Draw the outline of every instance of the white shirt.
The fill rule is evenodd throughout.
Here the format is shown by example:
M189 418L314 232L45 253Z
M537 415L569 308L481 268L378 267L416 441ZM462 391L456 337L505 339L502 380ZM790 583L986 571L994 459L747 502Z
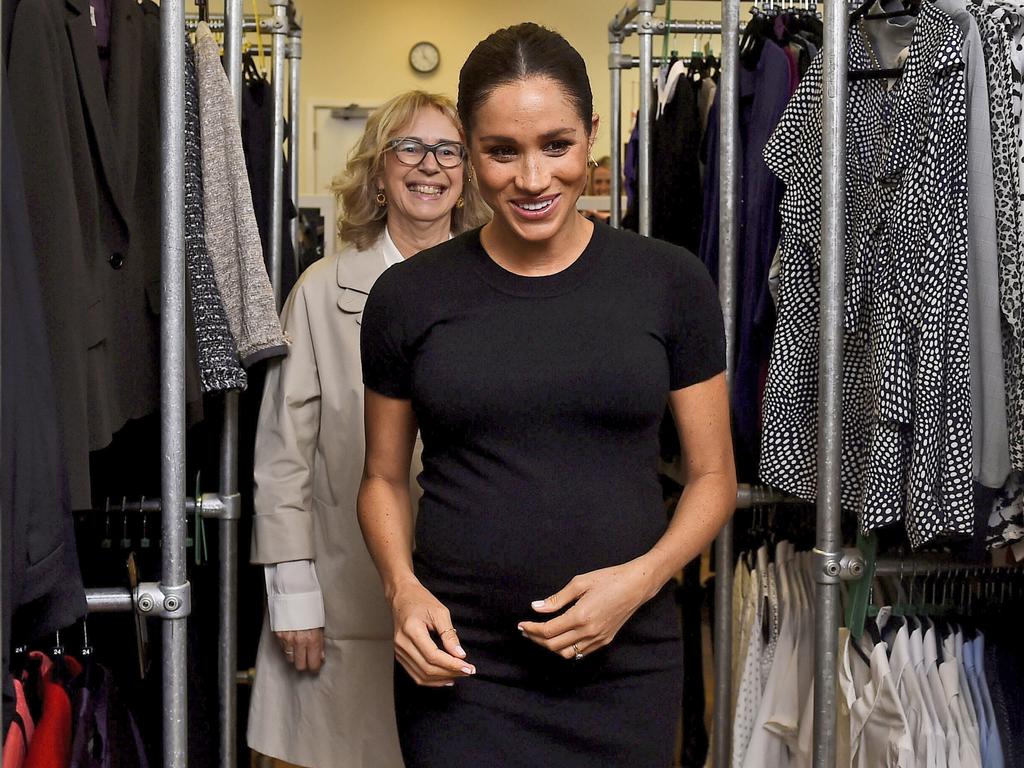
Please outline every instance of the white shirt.
M853 768L911 768L916 765L915 749L908 723L895 687L885 644L877 644L870 651L868 665L852 647L853 641L847 629L840 629L839 685L842 696L840 704L849 714L849 765ZM848 755L840 755L840 759L845 759Z
M916 747L916 765L920 768L943 768L945 764L945 747L941 732L937 733L921 687L921 682L915 670L911 650L910 632L905 622L897 631L892 643L890 658L890 665L898 694L906 716L911 736Z

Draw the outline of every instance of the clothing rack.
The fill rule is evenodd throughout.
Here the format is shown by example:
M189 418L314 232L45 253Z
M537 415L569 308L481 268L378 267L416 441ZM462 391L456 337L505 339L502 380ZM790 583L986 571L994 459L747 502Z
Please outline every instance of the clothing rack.
M161 172L162 176L161 311L161 498L126 504L116 512L162 512L162 570L160 583L140 583L135 589L105 588L85 590L89 613L131 612L163 619L163 763L166 768L185 768L187 761L186 622L191 610L191 591L186 576L185 542L187 514L196 510L196 499L185 497L185 306L183 126L184 122L184 54L181 42L186 30L197 26L198 16L186 20L182 0L163 0L161 7ZM270 251L271 279L278 308L281 304L282 223L284 188L282 146L284 142L285 60L289 61L288 102L293 125L288 147L291 170L289 185L292 199L298 201L298 129L301 32L291 0L271 0L274 17L259 22L242 14L242 0L225 0L225 14L209 19L211 29L224 32L224 62L238 114L241 110L243 33L269 30L273 41L274 150ZM238 489L238 392L225 393L221 444L219 492L199 496L201 515L219 520L218 682L220 735L219 762L223 768L236 766L237 694L237 584L238 526L242 501Z
M941 560L919 560L879 559L875 564L873 569L874 575L891 576L903 576L910 577L929 574L956 573L985 575L990 574L1011 574L1024 575L1024 569L1014 565L994 566L990 564L975 563Z
M826 89L824 111L821 300L821 334L819 364L819 494L817 508L815 560L816 598L814 736L814 768L832 768L835 764L836 711L835 680L840 580L858 578L863 572L863 560L855 550L841 550L839 491L839 438L842 367L842 327L844 172L846 79L846 0L824 0L824 61ZM740 158L738 140L740 0L722 0L721 23L655 20L653 11L666 0L630 0L609 23L611 99L611 222L617 228L621 220L622 112L621 70L636 67L640 69L638 208L639 233L648 237L651 232L651 88L654 67L653 36L678 33L721 34L720 119L720 151L719 287L726 339L728 378L731 384L735 368L738 233ZM731 623L733 532L731 520L721 530L715 542L715 679L713 752L715 768L730 766ZM635 34L639 39L639 57L623 56L622 46L626 37ZM782 496L776 503L792 501Z

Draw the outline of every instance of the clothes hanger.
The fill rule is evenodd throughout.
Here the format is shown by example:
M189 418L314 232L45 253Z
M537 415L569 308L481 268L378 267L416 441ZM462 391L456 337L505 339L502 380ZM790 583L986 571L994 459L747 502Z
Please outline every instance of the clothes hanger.
M876 0L864 0L858 8L849 15L849 23L851 27L862 20L877 20L907 16L915 16L919 14L920 6L920 0L909 0L902 10L874 13L868 12ZM904 68L903 66L892 68L879 68L851 69L848 73L848 80L852 82L863 80L899 78L903 73Z

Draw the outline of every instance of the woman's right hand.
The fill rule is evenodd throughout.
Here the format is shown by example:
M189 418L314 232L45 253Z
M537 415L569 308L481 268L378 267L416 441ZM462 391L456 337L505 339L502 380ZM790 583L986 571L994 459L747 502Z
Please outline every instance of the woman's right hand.
M306 671L317 673L321 667L325 658L324 647L324 632L323 627L309 630L287 631L279 631L274 633L281 650L289 664L293 665L299 672Z
M428 687L453 686L456 679L476 674L475 668L465 660L467 655L461 646L448 609L417 580L411 579L395 589L390 601L394 620L394 641L396 658L417 684Z

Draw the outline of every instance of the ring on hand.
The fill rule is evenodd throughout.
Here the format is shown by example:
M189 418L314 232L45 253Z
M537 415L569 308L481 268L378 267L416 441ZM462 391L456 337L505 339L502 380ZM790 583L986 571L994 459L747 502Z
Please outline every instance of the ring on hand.
M293 656L294 654L294 649L290 648L286 648L284 651L285 655L289 656Z
M572 646L575 655L574 658L575 661L579 661L584 658L584 654L581 652L577 643L573 643Z
M457 630L453 627L451 627L441 632L439 636L442 638L446 635L450 633L456 633L457 635Z

